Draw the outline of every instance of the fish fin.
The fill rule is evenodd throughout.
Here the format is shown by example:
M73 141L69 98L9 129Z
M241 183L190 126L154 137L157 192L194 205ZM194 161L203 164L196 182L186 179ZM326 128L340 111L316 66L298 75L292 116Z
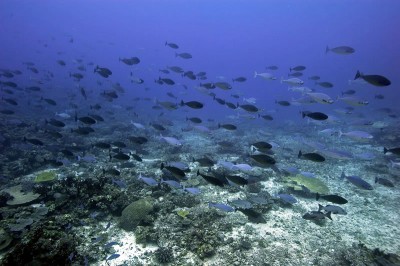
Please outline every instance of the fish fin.
M299 158L301 158L302 154L301 150L299 150L298 157Z
M318 204L319 209L318 210L319 212L325 208L320 204Z
M255 70L254 74L254 78L256 78L258 74Z
M384 153L385 155L388 151L388 150L385 146L384 148Z
M326 46L326 49L325 54L327 54L330 50L328 46Z
M358 69L354 79L355 80L361 77L361 75L362 75L359 71Z

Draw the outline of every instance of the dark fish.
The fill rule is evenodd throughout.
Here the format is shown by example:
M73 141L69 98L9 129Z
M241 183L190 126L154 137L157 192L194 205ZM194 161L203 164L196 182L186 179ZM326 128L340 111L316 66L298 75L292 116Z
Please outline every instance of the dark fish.
M45 145L44 144L43 142L38 139L30 138L28 138L24 137L23 140L24 142L28 142L34 145L41 146Z
M315 120L324 120L328 119L328 116L326 114L319 112L314 112L304 111L303 110L302 115L303 118L307 116L308 117Z
M206 156L203 157L198 159L194 159L193 157L193 161L195 162L197 162L201 165L199 166L206 167L212 167L215 163L214 161Z
M278 66L273 65L271 66L267 66L266 69L273 70L277 70L278 68Z
M130 58L119 58L119 61L121 61L127 65L132 66L130 65L135 65L140 63L140 59L137 57L132 57Z
M85 89L82 87L78 87L80 88L80 92L82 96L83 96L86 101L87 99L87 97Z
M226 106L227 106L231 109L237 109L237 105L236 105L233 103L229 102L225 102Z
M194 123L198 124L202 123L202 120L199 118L195 117L187 118L186 116L186 121L188 121L188 120Z
M69 75L70 77L74 77L75 79L79 80L85 77L80 73L70 73Z
M226 102L224 102L226 101L220 98L218 98L214 96L214 100L216 100L219 104L224 105L225 105Z
M272 145L266 142L262 141L258 142L256 142L250 145L252 146L252 147L258 151L263 152L268 152L272 147Z
M290 73L292 70L297 71L302 71L306 69L306 67L301 65L297 66L296 66L292 68L290 68Z
M162 78L160 76L158 80L163 82L164 83L168 85L174 85L175 83L172 79L166 78Z
M93 105L90 105L90 109L99 110L101 109L101 105L99 104L94 104L96 105L91 106Z
M319 85L325 88L332 88L333 86L333 84L329 82L317 82L314 84Z
M321 155L317 153L309 153L303 154L300 149L298 154L298 158L302 158L303 157L308 160L310 160L316 162L324 162L325 160L325 158Z
M17 84L13 82L9 81L5 81L7 82L1 82L0 81L1 85L13 88L16 88L17 86Z
M172 175L180 180L182 180L186 179L186 175L184 171L177 167L165 165L164 164L163 162L160 167L161 170L165 169L169 171Z
M320 80L320 77L318 76L312 76L307 79L311 80L315 80L313 81Z
M26 90L33 91L41 91L41 88L37 86L29 86L31 87L27 87Z
M303 219L310 220L322 220L326 218L324 217L330 218L328 219L332 220L331 216L331 212L326 213L326 214L320 211L310 211L302 216Z
M282 201L283 201L288 204L293 204L297 203L297 199L291 195L287 194L284 194L282 193L275 196L279 197Z
M342 92L342 96L347 95L353 95L357 92L354 90L350 89Z
M107 78L111 75L112 75L112 71L107 68L96 66L95 70L94 68L94 73L97 73L101 75L102 77Z
M96 147L102 149L110 149L111 147L112 146L108 143L102 142L98 142L93 145Z
M381 100L385 98L384 95L380 94L376 94L374 98L376 99L380 99Z
M384 178L376 177L375 178L375 183L378 183L385 186L390 187L394 187L394 184L389 180Z
M253 155L250 155L251 160L252 159L259 164L265 167L269 167L274 165L276 163L275 159L268 155L264 154L257 154Z
M0 111L1 114L10 115L14 114L15 112L11 110L5 109L1 110Z
M266 120L271 121L273 120L273 117L269 115L259 115L259 117L261 117Z
M18 105L17 101L14 100L9 98L2 98L4 101L12 105L17 106Z
M205 175L200 173L198 169L197 173L197 176L199 176L199 175L203 177L206 181L214 185L222 187L227 183L222 180L216 177L212 176Z
M218 124L218 128L222 128L221 127L227 130L236 130L237 128L235 125L231 124Z
M41 100L43 100L47 103L51 105L56 106L57 105L56 101L53 100L48 98L41 98Z
M71 129L71 132L74 132L80 135L89 135L87 134L91 133L95 131L91 128L89 127L79 127L76 129Z
M388 152L398 155L400 155L400 147L393 148L389 149L384 147L384 154L388 153Z
M131 154L132 158L137 161L142 162L143 161L141 157L139 155L135 154Z
M191 59L192 57L192 55L188 53L175 53L175 57L180 57L184 59Z
M290 102L286 101L282 100L284 101L276 101L274 102L282 106L290 106L291 105Z
M238 175L225 175L225 178L234 183L241 186L246 185L248 184L248 180Z
M200 86L205 88L208 89L215 89L216 87L214 83L200 83Z
M303 76L303 73L301 72L292 72L294 73L289 73L288 76L294 77L298 77Z
M344 179L345 178L353 184L358 187L367 190L373 190L373 187L367 182L361 178L357 176L346 176L343 171L340 178Z
M173 67L169 67L167 68L176 73L183 73L184 71L181 67L177 66L171 66Z
M231 80L234 82L245 82L247 79L244 77L238 77Z
M237 210L241 212L247 216L250 222L255 223L265 223L266 221L264 217L263 218L262 213L260 213L252 209L237 208Z
M255 113L253 112L258 112L259 110L256 106L248 104L240 105L238 103L238 107L239 107L248 112Z
M346 204L348 201L344 198L338 195L321 195L318 193L316 193L316 200L319 200L321 198L330 202L338 204Z
M110 159L110 162L112 158L119 159L117 160L122 160L126 161L130 159L130 156L124 153L120 152L115 155L113 157L111 154L109 155Z
M91 114L89 115L97 121L103 122L104 120L104 118L99 115L93 114Z
M56 139L60 139L64 136L62 134L56 131L46 131L44 132L50 135L50 136Z
M337 54L343 55L347 55L351 54L355 52L355 49L351 47L347 46L339 46L334 48L330 48L327 46L326 45L326 49L325 53L327 54L330 51Z
M53 119L48 120L50 121L45 120L45 123L48 124L49 124L56 127L65 127L65 123L64 122L51 118Z
M165 45L165 46L169 46L169 47L174 49L178 49L180 47L176 44L174 43L168 43L166 40Z
M69 157L74 157L74 153L67 149L62 149L64 150L60 150L60 151L64 156Z
M203 104L199 102L195 101L184 102L182 99L180 105L183 106L185 105L191 108L195 109L199 109L203 108Z
M218 82L214 83L215 87L217 87L223 90L228 90L232 89L232 87L229 83L225 82Z
M371 84L375 86L381 87L385 86L389 86L391 83L392 82L385 77L380 75L365 75L357 71L357 72L354 79L356 79L360 78Z
M119 148L125 148L126 146L126 144L120 141L114 141L116 142L112 142L112 146L113 145Z
M65 61L61 60L57 60L57 63L62 66L65 66L66 65Z
M90 117L86 116L84 117L79 117L78 120L85 124L87 124L91 125L96 123L96 120Z

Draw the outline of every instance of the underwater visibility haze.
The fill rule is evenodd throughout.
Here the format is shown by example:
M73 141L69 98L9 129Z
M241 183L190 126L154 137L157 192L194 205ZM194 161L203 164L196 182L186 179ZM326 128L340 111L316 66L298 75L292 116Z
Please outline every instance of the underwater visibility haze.
M399 102L400 38L398 33L400 2L394 0L316 1L311 0L255 1L150 1L6 1L0 1L0 262L4 265L400 265L399 211L400 207L400 113Z

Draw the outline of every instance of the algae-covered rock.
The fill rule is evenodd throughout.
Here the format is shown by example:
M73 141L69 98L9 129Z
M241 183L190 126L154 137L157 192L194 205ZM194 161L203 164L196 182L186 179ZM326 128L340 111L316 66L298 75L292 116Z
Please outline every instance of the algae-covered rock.
M122 215L120 219L120 223L119 224L121 228L128 231L132 231L138 226L153 209L153 204L150 200L146 199L141 199L134 202L129 205L122 211Z
M31 192L25 191L23 190L22 185L19 185L4 189L0 192L4 192L8 194L13 198L7 201L7 205L20 205L29 203L39 198L41 194L37 194L30 191Z
M34 180L35 183L50 182L56 179L57 176L55 171L44 171L37 174Z
M324 182L317 178L312 178L301 175L297 175L295 176L291 176L286 178L287 184L285 184L289 187L291 187L295 190L303 190L303 186L304 187L308 190L313 193L327 194L329 193L329 189Z

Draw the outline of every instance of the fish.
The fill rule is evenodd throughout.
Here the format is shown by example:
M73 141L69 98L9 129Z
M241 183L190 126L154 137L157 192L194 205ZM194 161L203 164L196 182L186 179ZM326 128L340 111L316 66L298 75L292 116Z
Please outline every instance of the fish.
M351 47L347 46L340 46L332 48L329 48L327 45L326 47L325 54L329 53L327 52L332 52L336 54L343 55L349 55L354 53L355 51L355 49Z
M132 57L130 58L119 58L119 61L121 61L127 65L131 66L134 65L138 64L140 63L140 59L137 57Z
M325 160L325 158L321 155L317 153L307 153L303 154L301 150L300 150L298 154L298 158L302 158L303 157L308 160L316 162L324 162Z
M260 77L266 80L275 80L277 79L273 74L269 73L257 73L255 70L254 77L255 78Z
M318 193L316 193L316 200L319 200L321 198L330 202L338 204L344 204L348 203L348 200L338 195L321 195Z
M175 53L175 57L179 57L185 59L191 59L192 57L193 56L189 53L183 52L185 53Z
M96 66L95 70L94 68L94 73L97 73L101 75L102 77L107 78L111 75L112 75L112 71L107 68Z
M269 143L263 141L259 141L251 144L250 147L252 151L267 152L272 148L272 145Z
M157 186L158 184L158 182L154 179L150 177L146 177L142 176L141 172L138 178L138 180L140 180L147 184L147 185L152 186Z
M315 84L325 88L332 88L334 85L332 83L328 82L316 82Z
M43 146L44 144L41 140L33 138L28 138L24 137L23 140L24 142L28 142L34 145L39 146Z
M86 116L84 117L79 117L78 120L85 124L92 125L96 123L96 120L90 117Z
M290 102L284 100L280 101L275 100L277 101L274 102L282 106L290 106L291 105Z
M114 158L118 160L121 160L125 161L130 160L130 156L127 154L120 152L116 153L118 154L112 156L110 153L109 158L110 156L110 162L112 158Z
M198 124L202 123L202 120L200 118L196 117L192 117L190 118L186 117L186 121L190 121L194 123Z
M235 210L234 208L228 205L221 203L219 203L209 202L208 205L211 209L211 207L216 208L222 211L227 212L234 212Z
M389 149L385 147L384 146L384 151L383 149L384 154L389 153L393 153L391 154L399 155L400 157L400 147L390 148Z
M385 186L390 187L394 187L394 186L393 182L387 179L378 177L375 177L375 183L378 183Z
M160 139L163 140L169 144L173 146L178 147L182 146L182 143L177 139L173 137L164 137L161 133L160 135Z
M199 189L195 187L185 187L184 190L185 191L190 193L194 195L197 195L201 193L200 189Z
M307 79L311 80L315 80L313 81L320 80L320 77L315 75L316 76L312 76Z
M239 164L234 164L231 169L232 170L250 171L253 169L250 165L243 163Z
M281 77L281 83L285 83L290 85L293 86L299 86L304 84L304 81L298 78L294 77L295 78L283 79L283 77Z
M339 139L342 136L346 136L352 139L357 140L368 140L373 138L373 135L369 134L368 132L360 131L356 131L342 132L340 129L339 132Z
M298 65L300 66L296 66L292 68L290 68L290 73L292 70L297 71L302 71L306 69L306 67L302 65Z
M273 70L277 70L278 68L278 66L272 65L271 66L267 66L266 69Z
M326 114L319 112L314 112L305 111L301 112L303 118L307 116L308 117L315 120L324 120L328 119L328 116Z
M369 190L373 190L372 184L371 186L368 182L367 182L361 178L357 176L346 176L343 171L340 178L343 179L345 178L353 184L358 187L362 189Z
M194 101L184 102L182 99L180 105L183 106L185 105L193 109L199 109L203 108L204 105L201 103L197 101Z
M375 86L379 87L383 87L391 85L391 81L385 77L380 75L365 75L359 71L357 71L354 80L358 79L362 79L368 83Z
M269 167L273 166L276 162L275 159L268 155L264 154L257 154L253 155L250 155L251 160L252 159L259 164L264 167Z
M347 95L353 95L357 92L355 90L351 89L344 91L341 92L342 96Z
M184 180L187 179L185 172L179 168L173 166L167 165L166 165L163 163L162 162L160 168L161 170L165 169L169 172L175 177L180 180Z
M225 82L218 82L214 83L215 87L217 87L223 90L228 90L232 89L232 87L229 83Z
M260 110L255 106L250 104L246 104L242 105L237 104L237 106L248 112L253 113L259 112Z
M16 100L9 98L3 98L1 99L9 104L16 106L18 105L18 102Z
M240 186L246 185L248 184L248 180L245 178L238 175L225 175L225 178L231 182Z
M223 180L222 180L219 178L212 176L205 175L200 173L198 169L197 172L197 176L201 176L202 177L209 183L213 185L220 186L218 187L222 187L227 183Z
M221 127L227 130L236 130L237 128L235 125L231 124L218 124L218 128L222 128Z
M258 212L251 208L250 209L238 208L236 209L246 215L250 222L257 223L265 223L266 221L262 214L263 213Z
M302 218L308 220L324 220L325 218L326 217L332 220L331 216L331 212L326 213L326 214L320 211L310 211L303 215Z
M118 258L119 256L120 258L120 254L115 253L111 255L105 260L108 261L113 260Z
M385 98L384 95L380 94L377 94L373 97L376 99L377 99L381 100Z
M232 81L235 82L244 82L248 79L244 77L236 77L238 78L233 78Z
M237 208L245 209L249 209L253 208L253 204L249 201L238 198L238 199L233 200L231 201L227 201L228 203Z
M211 167L216 163L213 160L206 156L203 157L198 159L194 159L193 157L193 162L197 162L199 163L201 167Z
M45 120L45 123L48 124L49 124L56 127L65 127L65 123L61 121L51 118L48 122L48 120Z
M350 105L355 106L365 106L369 104L369 102L364 100L362 100L356 97L352 97L348 96L350 97L339 97L336 99L341 100Z
M298 77L303 76L303 73L301 72L292 72L294 73L289 73L288 76L291 77Z
M160 184L163 184L164 183L174 188L180 188L183 186L180 183L174 180L164 180L162 177L161 180Z
M318 212L324 211L328 213L329 211L332 214L347 215L347 213L344 209L339 206L331 205L326 205L325 207L319 204L318 203L319 209L318 207Z
M69 73L69 76L74 78L79 81L83 78L85 77L80 73Z
M170 42L169 44L166 40L165 45L165 46L169 46L169 47L174 49L178 49L179 47L177 44L173 43Z
M56 106L57 104L58 103L54 100L49 98L43 98L42 96L41 100L43 100L50 105Z
M282 200L284 202L288 204L292 204L297 203L297 199L291 195L287 194L277 194L276 196Z

